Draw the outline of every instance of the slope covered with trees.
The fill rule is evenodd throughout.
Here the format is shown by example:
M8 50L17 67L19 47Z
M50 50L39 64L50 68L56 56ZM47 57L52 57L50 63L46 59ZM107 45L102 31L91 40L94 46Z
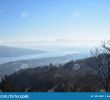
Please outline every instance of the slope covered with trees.
M63 65L56 66L51 64L48 66L39 67L35 68L30 68L23 70L21 70L9 76L5 76L5 77L0 84L0 87L2 91L35 91L52 92L57 91L61 92L66 91L70 92L73 91L99 91L103 90L103 86L100 83L100 81L95 73L96 72L92 73L92 71L86 69L86 73L83 68L76 68L79 66L76 66L76 62L71 61ZM81 65L81 60L80 63Z

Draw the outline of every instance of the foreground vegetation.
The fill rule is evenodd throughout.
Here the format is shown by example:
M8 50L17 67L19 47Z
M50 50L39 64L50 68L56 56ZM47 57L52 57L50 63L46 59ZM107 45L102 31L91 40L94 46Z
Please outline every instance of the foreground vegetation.
M21 70L9 76L5 76L5 77L0 84L0 86L1 90L5 92L17 91L33 91L53 92L70 92L75 91L73 92L86 91L100 91L104 90L103 86L100 83L100 81L96 74L91 72L88 70L87 72L83 73L81 68L79 69L74 69L75 62L71 61L63 65L57 66L55 66L51 64L49 66L39 67L31 69L29 68L25 70Z

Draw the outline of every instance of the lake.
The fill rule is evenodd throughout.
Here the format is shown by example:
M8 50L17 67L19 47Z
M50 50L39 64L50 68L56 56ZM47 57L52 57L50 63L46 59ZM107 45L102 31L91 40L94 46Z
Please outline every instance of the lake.
M23 56L11 57L0 57L0 64L9 62L14 61L24 60L31 59L38 59L52 57L56 57L69 55L73 54L71 55L76 54L78 54L81 55L79 54L83 55L81 54L87 55L88 54L88 50L86 49L87 50L83 49L74 49L76 50L70 49L62 49L58 50L52 50L54 51L51 50L47 52L38 54L27 55Z

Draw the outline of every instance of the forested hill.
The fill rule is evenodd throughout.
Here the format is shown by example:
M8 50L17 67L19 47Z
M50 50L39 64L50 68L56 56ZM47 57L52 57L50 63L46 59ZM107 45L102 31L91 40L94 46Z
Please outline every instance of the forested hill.
M55 65L53 64L42 66L37 67L33 68L26 68L19 70L12 74L3 78L0 83L0 90L6 92L11 91L20 91L43 92L73 92L71 91L76 92L74 91L81 92L83 91L88 92L93 92L98 91L96 92L103 91L110 91L110 83L106 83L110 81L108 81L108 76L110 75L109 70L109 58L110 56L107 54L100 54L100 55L79 60L73 61L73 60L64 64Z
M104 87L102 87L98 78L95 72L96 71L91 68L91 65L88 65L87 62L88 59L84 59L86 60L80 60L76 62L72 61L68 62L63 65L56 66L51 64L50 65L41 67L42 66L35 68L30 68L18 71L15 73L9 76L5 76L5 77L0 84L0 89L3 91L43 91L47 92L62 91L69 91L67 92L76 91L99 91Z

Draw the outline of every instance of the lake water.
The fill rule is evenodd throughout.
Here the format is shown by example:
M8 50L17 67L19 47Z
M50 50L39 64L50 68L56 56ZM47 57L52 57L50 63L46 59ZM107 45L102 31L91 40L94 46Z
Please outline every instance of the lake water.
M56 57L68 55L72 54L76 54L76 53L80 55L80 54L84 53L82 54L86 54L87 52L83 50L72 50L68 49L70 50L66 50L62 49L64 50L60 49L62 50L51 51L39 54L28 55L15 57L1 57L0 60L0 64L9 62L14 61L24 60L31 59L38 59L52 57Z

